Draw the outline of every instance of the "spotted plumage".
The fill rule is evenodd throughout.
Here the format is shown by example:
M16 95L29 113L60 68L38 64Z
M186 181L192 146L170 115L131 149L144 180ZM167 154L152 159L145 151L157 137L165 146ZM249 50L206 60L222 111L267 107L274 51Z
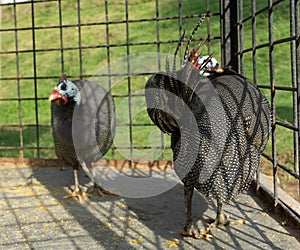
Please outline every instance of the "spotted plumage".
M217 201L217 217L214 223L215 225L228 223L222 212L222 206L248 187L259 165L259 158L268 141L270 130L270 109L269 104L264 94L244 77L229 69L214 68L207 77L202 74L197 64L184 60L180 70L169 72L169 63L167 59L167 73L162 72L155 74L147 81L145 90L148 114L152 120L162 131L171 135L171 147L173 152L174 168L184 185L187 220L182 235L196 236L193 226L191 206L194 187L208 199L213 199ZM214 61L214 65L218 66Z
M58 158L64 161L67 165L71 166L74 170L75 187L74 191L71 195L65 196L68 198L76 196L79 200L85 195L90 196L82 192L79 185L77 174L78 169L81 167L88 171L91 178L100 194L102 191L107 192L95 183L92 163L102 158L110 148L113 142L114 130L114 103L112 97L105 89L100 86L95 84L97 87L97 96L82 96L82 90L92 86L93 83L86 80L79 80L69 81L64 74L60 79L58 84L54 88L49 97L51 104L51 121L55 152ZM74 140L72 128L74 124L74 110L87 104L88 101L84 98L101 98L101 103L99 106L94 108L97 109L94 125L87 129L91 129L96 138L96 143L92 144L82 141L82 149L77 146L77 152L74 145ZM77 153L80 151L82 159L79 160ZM86 110L85 114L89 117L89 110ZM75 119L80 119L80 117L75 117ZM85 134L83 130L81 134Z

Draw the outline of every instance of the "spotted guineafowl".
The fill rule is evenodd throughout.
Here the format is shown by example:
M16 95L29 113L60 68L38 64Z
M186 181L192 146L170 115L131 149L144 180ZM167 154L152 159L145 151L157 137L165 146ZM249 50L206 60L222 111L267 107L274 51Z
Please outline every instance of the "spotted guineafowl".
M201 17L188 42L180 70L176 70L176 55L181 45L184 34L180 40L176 50L172 69L170 69L170 58L169 53L166 59L166 73L162 72L152 75L146 84L145 91L148 114L153 122L164 132L171 136L171 146L173 153L174 169L184 185L184 189L186 213L186 222L181 234L185 236L199 237L193 226L192 213L192 199L194 188L204 195L209 200L215 199L217 203L217 215L215 220L211 222L209 228L213 226L230 224L229 218L224 215L222 211L223 204L228 202L248 187L259 165L259 158L268 141L270 132L270 106L264 94L244 77L229 69L222 69L212 56L200 56L197 48L189 51L189 44L194 34L205 18Z
M71 81L66 78L66 75L62 75L58 83L50 94L49 99L51 102L51 122L56 156L74 169L75 188L73 192L64 198L77 197L80 201L83 196L91 196L89 194L82 192L78 180L77 172L80 166L86 171L94 183L94 190L98 191L98 195L109 194L115 194L106 190L95 183L95 172L92 163L101 159L110 148L113 142L115 117L114 104L112 97L105 89L95 83L85 80L77 80Z

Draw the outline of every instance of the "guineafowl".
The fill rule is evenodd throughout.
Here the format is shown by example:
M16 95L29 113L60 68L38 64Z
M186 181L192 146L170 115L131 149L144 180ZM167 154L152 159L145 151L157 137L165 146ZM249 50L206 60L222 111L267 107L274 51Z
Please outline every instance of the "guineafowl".
M95 172L92 163L102 158L112 145L114 133L115 112L113 99L109 92L97 84L86 80L77 80L71 81L67 79L66 75L62 75L58 83L50 94L49 99L51 102L51 122L56 156L74 169L75 188L70 195L65 196L65 198L77 197L80 201L85 196L90 196L90 194L82 192L78 180L77 172L81 165L94 183L94 188L100 196L104 193L112 195L116 193L104 189L95 183Z
M209 200L217 200L217 215L215 220L211 221L209 229L214 226L231 224L229 218L223 214L223 204L227 203L248 187L259 165L259 158L268 141L270 130L270 106L264 94L246 78L230 69L223 69L211 55L205 56L198 55L198 47L190 51L189 46L193 36L204 20L203 15L193 31L187 44L180 70L176 70L176 55L181 45L184 33L179 42L175 54L172 70L170 64L169 52L166 59L166 72L157 73L151 76L146 83L145 91L148 114L153 122L164 132L171 136L171 146L173 153L174 169L184 185L184 190L186 214L186 222L181 234L185 236L199 237L193 226L192 211L192 197L195 188Z

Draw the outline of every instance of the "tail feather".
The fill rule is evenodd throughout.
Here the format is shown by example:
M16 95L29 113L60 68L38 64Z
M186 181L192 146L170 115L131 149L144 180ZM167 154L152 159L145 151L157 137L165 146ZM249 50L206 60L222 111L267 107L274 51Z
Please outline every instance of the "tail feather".
M183 64L184 64L188 61L189 53L189 47L191 42L193 38L193 37L198 29L202 24L206 16L207 15L201 15L200 19L197 24L193 30L191 35L188 41L185 52L184 56L184 60Z

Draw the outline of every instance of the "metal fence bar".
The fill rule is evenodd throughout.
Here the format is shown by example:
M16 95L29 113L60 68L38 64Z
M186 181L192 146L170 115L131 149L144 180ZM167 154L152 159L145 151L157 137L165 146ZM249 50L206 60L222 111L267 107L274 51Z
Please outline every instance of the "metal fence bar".
M179 40L175 39L177 40L164 40L157 42L159 41L145 42L135 42L123 43L106 45L106 44L101 45L74 47L66 47L62 49L60 48L39 49L33 50L34 49L21 50L17 51L21 54L22 53L47 52L65 50L65 51L70 50L74 50L83 49L81 50L88 49L92 49L112 47L118 47L137 46L149 45L164 44L172 44L177 42ZM0 52L0 55L9 54L15 54L15 50L11 50L13 51ZM201 38L195 39L195 38L190 41L204 41L207 39ZM216 37L211 37L211 40L220 40L220 36L214 36ZM183 41L184 43L188 40L184 39Z
M159 42L161 41L160 34L160 24L159 15L160 17L159 8L159 0L156 0L155 9L155 14L157 19L156 24L156 33L157 41ZM165 146L165 138L163 132L161 131L160 133L161 145L160 149L162 150L162 159L164 160L165 158L165 154L164 150ZM161 48L160 43L157 44L158 62L158 71L161 71L161 58L160 54L161 52ZM178 3L179 7L181 4L181 0L179 0ZM181 15L180 11L181 9L180 7L179 9L179 18Z
M256 86L258 85L257 72L257 66L256 41L256 14L255 16L256 10L256 0L251 0L251 18L252 24L252 51L253 69L253 82Z
M108 83L109 92L111 93L112 86L111 77L111 66L110 47L107 47L106 49L107 65ZM109 19L108 2L108 0L105 0L104 5L105 3L105 21L108 23ZM105 25L106 29L106 43L107 45L110 44L110 38L109 34L110 30L109 28L109 24L108 24ZM112 147L112 158L114 161L115 157L115 149L116 148Z
M270 43L269 52L269 69L270 73L271 95L271 107L273 120L272 118L272 136L271 134L272 144L273 175L274 191L274 201L275 205L277 204L278 200L277 171L278 173L277 162L276 137L276 103L275 94L276 92L275 87L276 85L275 80L274 49L273 27L273 5L272 0L268 0L268 8L269 16L268 21L268 25L269 45Z
M17 124L0 124L0 127L6 127L11 128L15 127L19 128L32 127L36 127L36 124L21 124L23 125ZM40 127L49 127L52 125L48 124L39 124Z
M276 40L273 41L273 45L282 44L293 40L297 37L289 37L285 38ZM267 48L271 45L270 44L269 42L261 44L260 44L256 46L256 49ZM244 48L243 53L250 52L252 51L252 47L250 48L245 49ZM240 53L239 51L238 53Z
M242 53L242 52L244 48L244 42L243 25L243 21L242 23L243 17L243 0L239 0L238 5L238 22L237 20L238 27L239 45L239 49L240 53L239 54L239 73L243 75L244 75L244 53Z
M290 42L291 64L291 75L292 85L295 89L297 87L296 76L296 41L294 40ZM294 130L294 171L299 172L299 148L298 135L299 137L298 129ZM294 0L290 0L290 37L294 37L296 33L295 30L296 29L295 24L295 4ZM293 94L293 123L296 128L298 128L299 124L298 123L298 114L297 110L298 102L298 95L296 91L294 91Z
M31 150L37 150L37 147L33 146L22 146L24 147L16 146L0 146L0 149L3 150L9 150L16 151L14 150L22 151L30 149ZM39 150L48 149L55 149L52 147L41 146L40 145Z
M294 2L295 8L295 28L296 42L295 47L296 45L296 70L297 94L297 98L298 102L295 108L296 108L297 112L298 134L299 136L300 134L300 127L299 129L300 121L300 102L299 104L300 96L300 49L300 23L299 18L300 20L300 13L299 15L300 9L300 0L295 0L295 4ZM298 156L300 153L300 146L299 148L300 141L300 137L298 136L297 141L298 139ZM298 175L300 175L300 171L299 162L298 163ZM300 198L300 178L299 180L299 200Z
M35 12L34 14L35 8L35 4L32 0L31 4L31 8L32 26L32 34L33 54L33 74L34 80L33 78L34 84L34 88L35 106L35 110L36 130L36 134L37 154L37 158L40 158L40 145L39 134L40 136L39 127L39 121L38 106L38 102L37 97L38 99L37 86L37 80L36 75L37 77L37 73L36 50L35 31L34 26L35 28Z
M128 150L135 149L161 149L161 146L127 146L121 146L115 147L113 146L114 149L124 149ZM26 146L22 147L18 146L19 147L11 146L0 146L0 149L3 150L20 150L29 149L36 150L36 147L32 146ZM40 149L49 149L53 150L54 148L55 147L41 146L40 145ZM166 147L165 149L170 149L170 147Z
M200 17L203 14L194 14L192 15L184 15L178 16L180 15L172 16L155 18L151 18L133 19L129 19L128 21L124 20L109 21L82 23L81 22L81 27L90 26L98 26L103 25L103 26L107 25L116 24L137 23L145 22L158 21L173 20L177 20L181 18L184 19L191 19ZM58 25L40 26L33 27L37 30L42 29L54 29L65 28L78 27L78 24L65 24L61 26ZM23 27L21 28L1 28L0 31L1 32L13 31L18 30L31 30L31 28L27 27ZM218 16L221 14L217 13L210 13L207 15L212 16Z
M126 45L127 62L127 72L128 76L127 80L128 96L128 103L129 121L129 125L130 123L129 130L130 156L130 167L131 167L133 156L133 138L132 123L133 125L132 118L132 109L131 104L132 106L131 93L131 79L130 74L131 70L130 63L130 48L129 41L130 37L129 30L129 21L128 23L129 17L128 4L128 0L125 0L125 6L126 26L126 41L127 47Z
M82 79L83 70L82 67L83 67L82 60L82 48L83 50L82 46L81 29L82 25L81 24L81 17L80 4L80 0L77 0L77 8L78 24L78 37L79 53L79 65L80 79Z
M209 0L206 0L206 13L207 29L207 48L208 54L209 54L213 53L211 51L211 27L210 14L209 16L210 11L210 7Z
M251 19L252 37L252 55L253 65L252 63L253 71L253 83L256 85L254 86L258 86L257 71L257 65L256 46L256 14L255 16L256 10L256 0L251 0ZM256 180L258 185L260 185L260 169L257 169L256 174Z
M18 101L18 110L19 128L20 148L23 148L23 136L22 117L22 108L21 97L20 80L17 80ZM20 76L19 61L19 56L18 49L19 51L18 38L18 33L19 32L15 31L15 40L16 58L16 74L18 78ZM14 15L14 27L17 28L17 15L16 4L13 5ZM20 150L20 157L24 158L24 154L23 150Z
M299 174L295 172L279 162L278 161L276 166L290 174L292 176L296 178L297 179L299 179L300 178ZM271 162L275 161L274 160L273 158L265 153L262 153L262 154L265 158Z
M25 124L21 125L17 124L0 124L0 127L7 127L11 128L18 127L16 128L24 127L22 128L27 127L33 127L37 126L34 124ZM152 122L151 124L145 123L141 123L137 124L132 124L133 127L138 126L151 126L155 127L155 126ZM39 124L40 127L46 127L50 128L52 126L48 124ZM128 126L131 124L127 123L118 123L118 126Z
M100 77L119 76L128 76L128 74L126 73L122 73L118 74L116 73L112 73L110 74L83 74L82 77L93 77L91 76ZM4 78L0 78L0 80L34 80L34 77L2 77ZM134 73L130 73L130 76L136 76L151 75L155 73L155 72L150 71L148 72ZM36 79L56 79L60 77L62 75L59 75L55 76L37 76ZM18 100L18 98L0 98L0 100ZM24 98L20 98L23 100L35 100L35 98L26 97ZM73 78L79 77L78 75L70 75L68 76ZM42 99L46 100L47 98L38 97L37 99Z
M291 130L297 131L298 129L299 128L295 126L288 123L277 120L276 121L276 125L279 125L283 127L288 128Z
M236 53L238 50L238 39L237 18L238 14L236 1L228 0L220 0L221 26L221 41L222 59L222 63L223 67L230 67L234 70L238 72L239 67L238 64L238 58Z
M156 24L156 37L158 42L160 42L161 38L160 40L160 31L159 14L159 0L156 0L155 3L155 14L157 19ZM158 62L158 70L162 69L161 68L161 59L159 55ZM160 43L158 43L157 46L157 51L160 56L160 54L161 50L160 52Z
M6 6L4 5L8 6L13 5L15 4L15 0L14 3L1 3L1 5ZM45 2L45 0L33 0L34 3L38 3ZM25 2L18 2L18 5L28 4L28 1L23 1ZM46 0L49 2L57 2L57 0Z
M60 29L59 27L60 35L60 41L61 57L61 68L63 74L64 72L64 52L63 47L64 49L63 36L62 19L62 5L61 0L59 0L58 3L59 19L59 23Z

